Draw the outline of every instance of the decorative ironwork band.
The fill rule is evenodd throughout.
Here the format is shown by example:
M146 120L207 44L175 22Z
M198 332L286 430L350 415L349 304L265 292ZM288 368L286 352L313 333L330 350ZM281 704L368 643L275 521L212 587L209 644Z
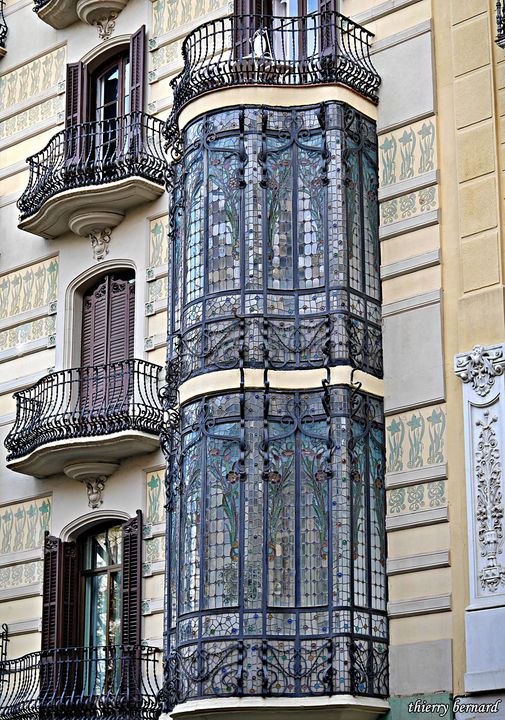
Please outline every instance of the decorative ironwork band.
M169 142L176 141L178 116L188 102L208 92L247 85L259 85L291 87L335 83L347 86L377 103L380 78L370 58L370 44L372 33L339 13L327 10L298 17L281 17L263 14L251 15L236 15L211 21L196 28L185 39L182 48L184 66L182 71L171 83L174 94L174 109L167 123L166 135Z

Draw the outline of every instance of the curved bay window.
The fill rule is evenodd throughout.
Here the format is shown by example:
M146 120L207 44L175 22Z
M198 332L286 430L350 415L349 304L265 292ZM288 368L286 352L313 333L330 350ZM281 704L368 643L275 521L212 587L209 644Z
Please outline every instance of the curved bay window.
M242 354L244 364L275 369L295 369L348 364L381 377L382 370L377 188L377 149L374 123L342 103L331 102L312 107L292 109L243 107L209 114L189 125L184 134L184 155L175 173L172 206L171 316L169 360L179 345L181 380L212 370L239 367Z
M182 407L181 490L173 494L168 558L170 563L168 621L170 635L169 674L173 705L195 697L236 695L328 695L340 693L376 696L387 696L387 650L383 422L381 402L347 387L334 386L323 391L289 393L254 391L204 398Z

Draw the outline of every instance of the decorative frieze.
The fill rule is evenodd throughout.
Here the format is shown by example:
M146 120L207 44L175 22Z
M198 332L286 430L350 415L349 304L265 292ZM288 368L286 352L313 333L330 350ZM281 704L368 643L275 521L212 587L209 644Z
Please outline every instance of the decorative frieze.
M488 346L476 345L471 351L455 356L455 371L463 383L467 488L467 508L469 543L470 589L472 608L485 607L498 603L505 604L504 498L505 491L502 467L502 456L504 444L504 417L505 388L504 384L505 344Z
M446 413L445 406L438 405L392 416L386 421L387 461L386 469L387 473L397 473L440 464L445 462L445 445Z

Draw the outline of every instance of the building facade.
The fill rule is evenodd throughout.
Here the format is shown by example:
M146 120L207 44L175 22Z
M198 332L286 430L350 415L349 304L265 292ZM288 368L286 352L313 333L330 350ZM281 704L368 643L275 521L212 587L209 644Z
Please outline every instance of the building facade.
M505 611L504 483L501 466L505 435L505 312L503 286L503 106L505 25L502 3L491 0L209 0L8 0L0 3L0 419L4 457L0 477L0 717L9 718L288 718L303 714L345 720L505 717L505 653L502 642Z

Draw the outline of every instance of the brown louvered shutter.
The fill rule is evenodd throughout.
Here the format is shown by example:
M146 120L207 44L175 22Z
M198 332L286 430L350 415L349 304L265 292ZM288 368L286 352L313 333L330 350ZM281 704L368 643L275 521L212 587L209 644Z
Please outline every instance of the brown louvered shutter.
M43 596L42 629L42 650L49 650L61 647L74 647L76 643L76 616L78 575L77 562L77 553L75 543L63 543L57 538L46 533L44 545Z
M121 591L121 628L123 645L140 645L141 639L141 558L142 540L142 512L138 509L136 515L122 526L123 560L123 565Z
M130 88L131 112L142 112L144 101L144 69L145 47L145 26L143 26L130 38L130 69L131 73Z
M108 375L108 384L107 399L109 411L120 412L127 410L128 401L133 391L133 372L132 364L127 361L133 357L135 284L127 280L111 278L109 291L108 352L108 363L113 364Z
M319 9L321 20L320 32L321 38L321 53L323 56L332 55L337 52L338 45L337 30L338 25L337 20L337 0L319 0Z
M66 100L65 125L67 129L65 154L67 162L75 161L81 156L85 139L82 127L77 127L84 122L86 116L87 102L87 78L85 66L82 62L67 64L66 85Z
M109 305L109 277L105 277L92 292L85 296L83 306L83 316L81 346L81 410L94 414L103 410L106 384L105 377L106 372L104 366L108 361L108 327Z
M234 7L234 25L233 30L235 53L235 59L239 60L250 57L253 52L254 33L262 26L266 28L269 24L269 17L272 13L272 4L271 0L235 0Z
M52 649L58 646L58 617L60 602L59 594L61 589L60 580L61 556L61 541L55 537L46 532L44 546L43 588L42 631L41 646L43 651Z

